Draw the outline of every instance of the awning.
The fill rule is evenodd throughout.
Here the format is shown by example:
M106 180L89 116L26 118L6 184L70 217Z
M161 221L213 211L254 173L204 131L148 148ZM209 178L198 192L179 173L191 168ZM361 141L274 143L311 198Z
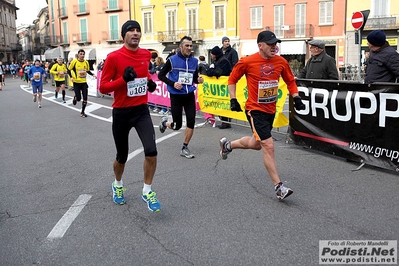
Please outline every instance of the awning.
M61 57L61 52L59 47L56 48L50 49L49 49L45 51L44 56L45 54L45 59L47 60L52 59L56 59L60 57Z
M82 49L85 51L85 55L84 59L87 60L96 60L96 50L95 48L91 48L89 49ZM68 54L68 59L71 58L75 59L76 58L75 56L78 52L78 50L71 50Z
M291 55L300 54L306 54L306 45L305 41L282 41L280 44L280 51L279 51L281 55L286 55L293 54Z
M256 40L252 41L254 42L248 43L242 43L241 48L241 56L246 56L251 55L255 53L259 52L259 50L258 46L256 42Z
M89 60L96 60L96 50L94 47L93 49L89 49L85 50L85 55L84 59Z
M98 61L101 60L105 60L109 53L110 53L118 49L120 49L121 46L117 46L119 47L105 48L98 49L96 56Z
M173 49L177 49L178 48L178 44L175 44L171 45L166 45L165 49L161 52L164 54L169 54Z
M220 47L223 45L220 43L206 43L208 44L204 44L203 43L202 48L206 50L210 50L214 48L216 46Z

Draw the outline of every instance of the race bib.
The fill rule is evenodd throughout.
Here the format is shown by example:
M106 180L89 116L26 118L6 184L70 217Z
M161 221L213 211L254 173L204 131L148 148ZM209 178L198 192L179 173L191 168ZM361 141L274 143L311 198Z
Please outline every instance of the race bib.
M61 71L62 72L58 72L59 77L64 77L65 75L65 73Z
M127 83L127 96L130 97L142 96L146 95L147 89L147 78L136 78L136 79Z
M182 84L191 85L193 84L193 75L192 73L184 72L179 72L179 76L178 81L179 82Z
M78 76L81 78L85 78L87 74L86 70L78 70Z
M272 80L270 81L259 81L258 84L258 103L263 103L267 104L269 103L273 103L277 101L278 87L278 80Z
M39 82L40 82L41 79L40 78L41 73L39 72L34 72L33 76L34 80L34 81Z

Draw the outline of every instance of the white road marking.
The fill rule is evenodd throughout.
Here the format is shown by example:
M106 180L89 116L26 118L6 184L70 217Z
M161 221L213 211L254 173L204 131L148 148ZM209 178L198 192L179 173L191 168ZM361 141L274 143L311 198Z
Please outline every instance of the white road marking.
M72 223L79 214L81 212L92 196L92 195L87 194L83 194L78 197L78 198L69 209L58 222L52 230L47 237L47 239L53 239L62 238Z

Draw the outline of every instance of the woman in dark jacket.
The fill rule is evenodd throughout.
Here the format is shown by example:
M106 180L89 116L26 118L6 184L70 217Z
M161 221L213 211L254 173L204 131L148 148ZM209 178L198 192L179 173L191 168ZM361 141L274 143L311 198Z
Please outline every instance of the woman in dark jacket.
M229 76L232 70L231 64L230 63L223 55L223 53L221 49L217 46L215 46L211 51L212 63L206 72L206 75L210 77L214 76L218 78L218 77L223 76Z

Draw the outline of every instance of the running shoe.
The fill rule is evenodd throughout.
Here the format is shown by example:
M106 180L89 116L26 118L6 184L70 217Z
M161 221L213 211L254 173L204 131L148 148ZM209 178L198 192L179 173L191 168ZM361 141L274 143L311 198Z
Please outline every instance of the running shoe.
M86 118L88 116L83 112L82 111L81 116L82 118Z
M224 160L228 159L227 158L227 156L232 150L230 149L229 151L226 146L228 142L229 143L230 143L230 139L229 141L226 137L222 137L224 138L221 138L219 142L220 144L221 149L220 152L220 157Z
M152 212L158 212L161 210L161 206L159 202L156 197L156 193L153 191L151 191L147 194L142 194L142 200L147 203L147 205L148 209Z
M293 190L284 186L285 185L281 182L275 186L276 195L279 200L283 200L287 197L293 193Z
M73 105L76 105L77 101L75 96L73 99Z
M41 104L38 104L38 108L41 108Z
M33 98L33 102L36 102L37 100L37 95L34 95Z
M126 189L123 187L117 187L113 184L115 183L113 181L111 187L112 188L113 196L113 200L115 204L121 205L125 204L125 201L123 193Z
M167 128L166 123L168 120L169 119L165 116L164 115L161 119L159 126L159 129L161 133L164 133L166 129ZM164 124L165 121L165 126Z
M62 100L62 103L66 103L66 101L64 100Z
M194 156L195 155L191 153L190 150L186 147L182 149L180 155L180 156L185 157L189 159L196 157Z

